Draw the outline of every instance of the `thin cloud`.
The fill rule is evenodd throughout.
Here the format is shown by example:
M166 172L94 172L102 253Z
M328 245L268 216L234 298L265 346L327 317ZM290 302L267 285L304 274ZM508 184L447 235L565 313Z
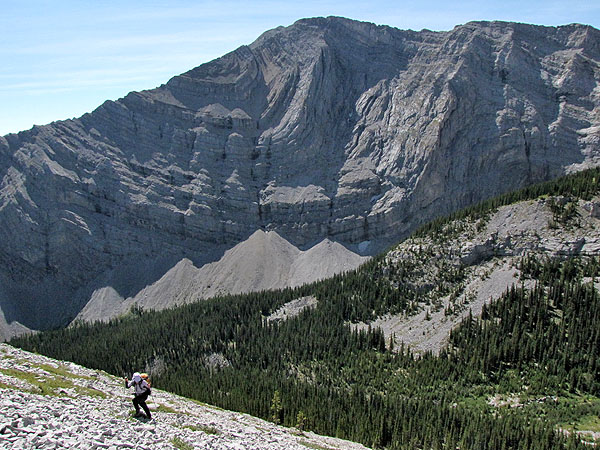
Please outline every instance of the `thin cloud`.
M57 119L61 116L74 116L107 98L115 98L130 91L157 86L177 74L220 56L244 44L249 44L265 30L281 25L287 26L301 18L334 15L407 29L450 30L456 25L473 20L508 20L550 25L578 22L600 26L600 3L587 0L545 0L492 2L476 0L449 3L438 0L424 0L417 2L382 0L363 1L309 0L298 2L267 0L248 1L236 0L172 0L165 2L154 0L83 2L76 0L30 0L23 2L5 2L0 19L0 55L4 63L0 67L0 126L21 129L41 114ZM23 126L16 126L17 112L21 110Z
M136 70L115 71L105 70L93 70L76 73L55 74L52 79L39 78L38 80L15 83L4 84L0 85L0 92L20 90L30 93L38 93L55 91L56 89L67 90L75 90L83 87L98 86L111 86L123 84L130 84L136 81L154 80L156 76L168 73L163 69L155 69L149 68L143 72Z
M210 44L234 42L240 38L236 34L220 35L192 31L183 33L135 35L130 35L108 38L92 38L51 42L27 46L0 47L0 55L33 55L38 54L61 55L74 53L92 55L98 52L116 50L121 53L133 48L143 48L151 50L155 50L157 46L166 46L171 47L183 44L192 44L206 46Z

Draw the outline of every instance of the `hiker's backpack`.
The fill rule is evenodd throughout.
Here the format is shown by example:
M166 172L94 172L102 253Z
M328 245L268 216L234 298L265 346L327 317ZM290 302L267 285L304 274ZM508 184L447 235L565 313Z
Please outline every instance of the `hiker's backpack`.
M148 385L148 390L147 388L148 395L151 395L151 382L149 377L148 374L142 372L141 377L144 382L145 380Z

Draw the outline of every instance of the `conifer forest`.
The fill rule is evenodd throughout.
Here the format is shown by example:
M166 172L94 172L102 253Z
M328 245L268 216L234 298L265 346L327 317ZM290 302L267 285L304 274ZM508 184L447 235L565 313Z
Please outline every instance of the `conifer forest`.
M359 329L351 324L370 321L386 313L412 315L422 307L419 289L402 283L402 262L391 263L383 253L356 270L302 287L209 299L159 312L134 309L127 315L106 323L81 324L13 339L10 344L121 376L140 370L151 371L153 386L225 408L245 412L285 425L353 440L377 449L562 449L591 448L575 431L582 422L600 420L600 299L594 284L600 269L600 259L592 257L541 258L524 255L517 264L521 278L499 298L484 307L481 316L468 315L450 334L447 345L439 352L415 354L406 346L393 344L378 327ZM416 236L439 236L445 225L469 218L484 218L500 206L548 195L590 199L600 191L600 170L594 169L504 195L430 223L415 232ZM272 313L292 300L311 295L318 300L317 306L285 320L267 320ZM490 399L519 398L519 406L491 404ZM566 219L572 212L558 208L556 216Z

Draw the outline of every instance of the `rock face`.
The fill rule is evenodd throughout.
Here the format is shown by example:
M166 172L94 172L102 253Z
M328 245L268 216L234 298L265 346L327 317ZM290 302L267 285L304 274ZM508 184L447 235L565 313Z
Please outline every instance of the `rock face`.
M333 450L367 450L364 446L351 442L278 426L245 414L231 412L199 403L153 388L148 403L153 415L152 421L131 418L133 408L128 390L124 388L122 380L102 372L36 355L16 349L5 344L0 344L0 448L9 450L38 449L151 449L172 450L185 448L201 450L304 450L308 448L325 448Z
M447 32L407 31L337 18L316 18L268 31L251 44L176 77L157 89L132 93L115 102L108 101L90 114L0 138L0 304L8 323L16 320L33 329L63 324L75 317L95 292L103 288L106 302L134 296L185 257L197 267L214 260L259 229L274 231L301 249L327 238L370 255L403 237L421 223L486 197L600 163L600 32L588 26L574 25L552 28L510 23L469 23Z
M19 321L13 321L10 323L7 322L5 317L2 311L0 309L0 342L8 340L13 337L16 336L29 333L32 331L18 322Z

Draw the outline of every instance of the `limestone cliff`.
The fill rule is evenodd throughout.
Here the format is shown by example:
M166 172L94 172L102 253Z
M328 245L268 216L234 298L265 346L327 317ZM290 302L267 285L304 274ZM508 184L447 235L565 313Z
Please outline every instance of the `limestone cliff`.
M176 77L157 89L132 93L117 101L109 101L82 117L0 137L0 306L8 323L18 321L31 329L63 324L75 316L99 289L114 290L120 298L133 297L185 257L197 267L214 260L259 229L273 231L303 250L326 237L364 254L373 254L434 217L495 194L600 163L600 32L588 26L572 25L555 28L500 22L468 23L447 32L407 31L339 18L316 18L268 31L251 44Z

